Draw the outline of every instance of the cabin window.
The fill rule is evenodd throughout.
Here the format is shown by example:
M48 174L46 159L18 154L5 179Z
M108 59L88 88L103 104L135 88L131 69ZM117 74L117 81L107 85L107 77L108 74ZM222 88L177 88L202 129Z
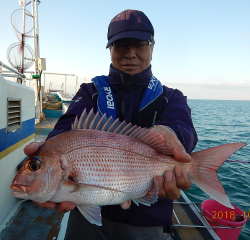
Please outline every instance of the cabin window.
M12 98L8 98L7 101L8 102L7 109L8 113L7 114L7 132L10 132L15 130L21 128L21 99Z

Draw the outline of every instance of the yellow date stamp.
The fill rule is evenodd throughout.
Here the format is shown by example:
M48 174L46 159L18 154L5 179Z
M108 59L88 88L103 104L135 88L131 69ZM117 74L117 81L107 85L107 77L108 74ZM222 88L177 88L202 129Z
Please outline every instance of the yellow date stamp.
M250 211L246 212L247 211L243 211L242 215L236 214L236 212L232 210L233 211L212 211L212 215L213 215L212 219L224 219L233 220L237 218L239 218L240 215L244 220L247 216L248 219L250 219Z

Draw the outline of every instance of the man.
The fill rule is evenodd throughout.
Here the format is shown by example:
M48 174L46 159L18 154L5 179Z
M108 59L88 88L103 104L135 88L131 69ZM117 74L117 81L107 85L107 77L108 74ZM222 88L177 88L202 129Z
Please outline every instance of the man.
M151 74L151 63L154 45L154 30L152 24L144 13L136 10L125 10L112 19L108 31L108 42L106 47L110 49L111 63L109 76L94 77L93 83L83 84L72 101L66 114L60 118L53 131L49 134L48 138L71 129L71 124L74 120L76 115L80 116L81 112L86 108L88 112L93 108L95 112L105 113L109 116L117 117L122 121L144 127L153 127L154 131L160 132L169 142L177 160L183 162L190 162L190 157L186 152L190 153L195 147L197 140L197 136L192 123L190 110L186 102L186 97L179 91L162 86L159 80ZM49 202L42 204L36 203L42 207L55 208L59 211L66 212L71 210L65 239L134 239L162 239L163 228L171 223L172 216L173 200L179 197L181 189L185 190L190 188L191 184L185 173L180 167L176 167L174 171L166 171L163 177L155 177L159 188L158 201L150 207L141 204L137 206L129 201L117 206L102 206L102 227L91 224L82 216L73 203L68 202L58 203ZM39 144L34 143L27 146L24 150L28 156L38 149Z

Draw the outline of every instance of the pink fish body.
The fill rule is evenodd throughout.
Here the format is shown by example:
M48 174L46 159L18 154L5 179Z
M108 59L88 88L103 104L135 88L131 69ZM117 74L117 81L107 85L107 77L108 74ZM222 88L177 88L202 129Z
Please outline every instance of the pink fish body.
M162 176L166 170L173 170L175 166L181 165L186 172L190 180L216 200L228 207L232 207L218 178L216 171L231 154L246 144L242 143L235 143L223 145L190 154L192 158L191 163L182 163L175 160L171 154L171 149L162 135L148 129L143 129L124 122L115 121L111 118L107 119L105 115L101 117L91 111L88 116L85 110L78 123L74 123L73 130L60 134L50 139L34 154L25 161L12 183L13 195L20 198L34 200L42 203L48 201L60 202L67 201L74 202L82 214L92 223L101 225L101 218L99 206L118 204L131 199L137 204L141 203L149 206L157 201L158 189L153 180L155 176Z

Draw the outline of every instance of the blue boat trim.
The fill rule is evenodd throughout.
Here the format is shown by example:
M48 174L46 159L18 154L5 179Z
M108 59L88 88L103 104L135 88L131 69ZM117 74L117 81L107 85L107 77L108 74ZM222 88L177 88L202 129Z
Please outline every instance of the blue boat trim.
M33 118L22 122L21 128L13 132L7 132L7 128L4 128L0 129L0 152L4 151L5 150L15 144L26 138L35 133L35 118Z

